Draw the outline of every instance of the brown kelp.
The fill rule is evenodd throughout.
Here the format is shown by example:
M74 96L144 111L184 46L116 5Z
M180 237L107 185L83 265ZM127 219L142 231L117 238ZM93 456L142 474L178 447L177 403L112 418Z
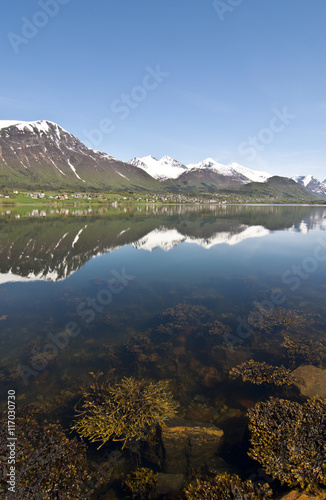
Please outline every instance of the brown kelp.
M270 365L265 362L257 362L252 359L232 368L229 372L229 375L234 378L237 377L241 377L243 381L247 381L259 385L265 383L273 384L278 386L285 385L291 385L292 381L290 371L283 366L277 367Z
M254 485L250 480L242 481L237 475L225 473L206 480L201 480L197 479L193 482L184 490L186 499L189 500L197 499L202 500L255 500L264 500L270 498L272 495L272 491L267 484L262 485Z
M14 497L26 500L49 500L55 499L75 500L84 497L84 484L87 480L89 472L84 445L75 439L68 439L63 429L58 423L38 422L33 408L27 407L20 410L19 415L16 420L17 435L16 448L16 459L15 468L16 472ZM8 472L8 442L5 433L5 423L1 421L0 438L0 453L1 471L0 492L8 489L6 473ZM91 494L93 488L89 487L87 491Z
M258 306L254 312L248 318L249 325L263 333L273 334L284 331L300 332L309 327L314 326L319 318L319 316L315 314L305 313L301 311L289 310L282 308L278 308L267 310L260 306Z
M176 406L168 389L167 383L163 381L156 383L146 380L138 381L132 377L123 379L118 383L112 384L108 382L100 383L98 379L103 374L99 373L89 391L84 394L82 408L78 413L76 421L72 428L82 436L93 442L100 442L100 447L110 440L123 442L122 448L131 446L133 442L145 439L148 432L152 427L162 423L175 413Z
M248 411L249 417L249 429L251 433L251 441L252 447L248 455L260 462L268 474L284 483L294 486L299 485L303 488L313 490L317 488L319 484L326 484L326 398L314 397L303 404L275 398L271 398L266 402L260 402Z
M324 345L320 342L316 340L296 339L291 338L287 335L284 335L284 340L281 345L285 350L286 357L291 367L293 368L302 364L311 364L317 366L321 365L326 356L326 350Z
M138 469L127 475L124 485L126 492L130 498L142 500L150 500L156 498L156 493L158 481L158 474L156 474L150 469L143 467Z

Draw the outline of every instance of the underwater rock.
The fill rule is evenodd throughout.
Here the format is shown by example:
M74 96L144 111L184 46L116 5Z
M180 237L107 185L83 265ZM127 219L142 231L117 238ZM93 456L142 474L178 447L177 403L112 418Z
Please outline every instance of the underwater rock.
M321 369L316 367L312 365L303 365L294 370L291 375L293 379L295 379L294 383L299 389L302 395L310 397L319 396L326 397L326 370Z
M209 474L209 475L213 476L220 475L227 473L231 474L234 470L224 459L220 457L215 455L207 462L207 470Z
M315 496L309 494L303 493L297 490L295 490L291 492L282 497L281 500L322 500L326 499L326 493L321 495Z
M184 485L185 479L184 474L174 474L158 473L157 488L157 495L164 495L176 493L182 489Z
M247 409L252 408L256 403L255 401L247 398L243 398L241 397L237 399L237 402L243 407Z
M203 408L199 406L193 406L188 409L186 414L186 418L193 421L202 422L209 422L213 419L214 415L214 409L204 408Z
M211 367L207 368L206 373L204 371L204 376L201 383L204 387L209 388L213 388L218 384L220 383L222 379L221 374L217 371L215 367Z
M210 424L204 424L200 422L194 422L175 418L168 421L162 425L162 429L161 440L164 452L163 471L169 473L184 473L191 468L201 467L219 450L224 432L215 426Z
M115 491L112 489L110 489L104 496L103 498L102 496L102 500L118 500L118 496L117 498Z

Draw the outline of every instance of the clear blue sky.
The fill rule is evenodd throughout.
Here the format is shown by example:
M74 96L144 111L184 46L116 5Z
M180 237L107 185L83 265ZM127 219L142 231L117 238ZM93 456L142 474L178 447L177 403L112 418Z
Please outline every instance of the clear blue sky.
M185 163L194 163L210 156L223 163L238 162L250 168L265 170L279 175L312 174L323 181L326 175L326 0L170 0L14 0L2 2L0 23L1 55L0 119L38 120L47 119L56 122L88 145L126 161L135 156L153 155L157 157L169 155Z

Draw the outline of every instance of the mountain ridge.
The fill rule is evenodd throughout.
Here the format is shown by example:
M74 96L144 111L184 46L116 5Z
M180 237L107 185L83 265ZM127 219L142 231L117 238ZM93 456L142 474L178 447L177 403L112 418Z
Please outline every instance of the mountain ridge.
M124 162L106 153L86 147L78 138L55 123L47 120L30 121L2 120L0 124L0 187L18 189L34 189L121 190L165 192L169 190L176 191L198 191L203 192L220 191L224 189L238 189L248 186L247 190L266 191L265 187L271 187L272 183L267 182L274 177L269 173L252 170L236 163L224 165L210 158L198 163L186 165L168 156L158 160L153 156L134 158L129 162ZM298 195L300 200L307 200L307 195L316 196L300 180L296 180L297 188L293 184L285 182L289 189ZM262 184L257 189L257 184ZM267 196L272 197L271 192Z
M273 175L266 172L256 171L248 168L236 163L225 165L218 162L211 158L207 158L200 162L186 165L175 159L168 156L165 156L159 160L151 155L139 158L133 158L130 163L143 169L155 178L161 181L168 181L172 179L177 179L183 175L187 178L196 176L196 173L204 172L226 178L233 181L229 184L234 185L235 183L242 184L250 182L264 182Z
M76 137L53 122L42 120L32 122L0 122L0 178L2 187L49 188L68 188L81 189L86 188L101 189L113 187L123 189L154 189L158 187L158 182L142 170L127 163L121 161L103 152L88 148Z

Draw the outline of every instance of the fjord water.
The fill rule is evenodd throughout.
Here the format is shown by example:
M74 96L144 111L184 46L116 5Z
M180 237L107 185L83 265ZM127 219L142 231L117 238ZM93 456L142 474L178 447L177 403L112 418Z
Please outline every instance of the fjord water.
M263 399L274 390L261 390L239 380L231 382L229 376L229 369L250 358L292 368L301 363L311 363L301 354L293 362L282 342L287 335L295 342L315 342L321 354L325 348L326 242L326 211L325 207L297 206L139 206L82 215L67 210L63 216L44 212L41 216L16 218L9 213L0 219L0 309L1 375L4 399L7 389L14 387L22 404L55 397L63 390L79 386L89 372L108 371L114 367L116 377L129 376L170 380L182 415L191 418L191 408L197 407L197 415L226 428L228 420L245 418L247 401ZM277 324L275 332L268 331L263 320L294 310L297 320L294 327Z

